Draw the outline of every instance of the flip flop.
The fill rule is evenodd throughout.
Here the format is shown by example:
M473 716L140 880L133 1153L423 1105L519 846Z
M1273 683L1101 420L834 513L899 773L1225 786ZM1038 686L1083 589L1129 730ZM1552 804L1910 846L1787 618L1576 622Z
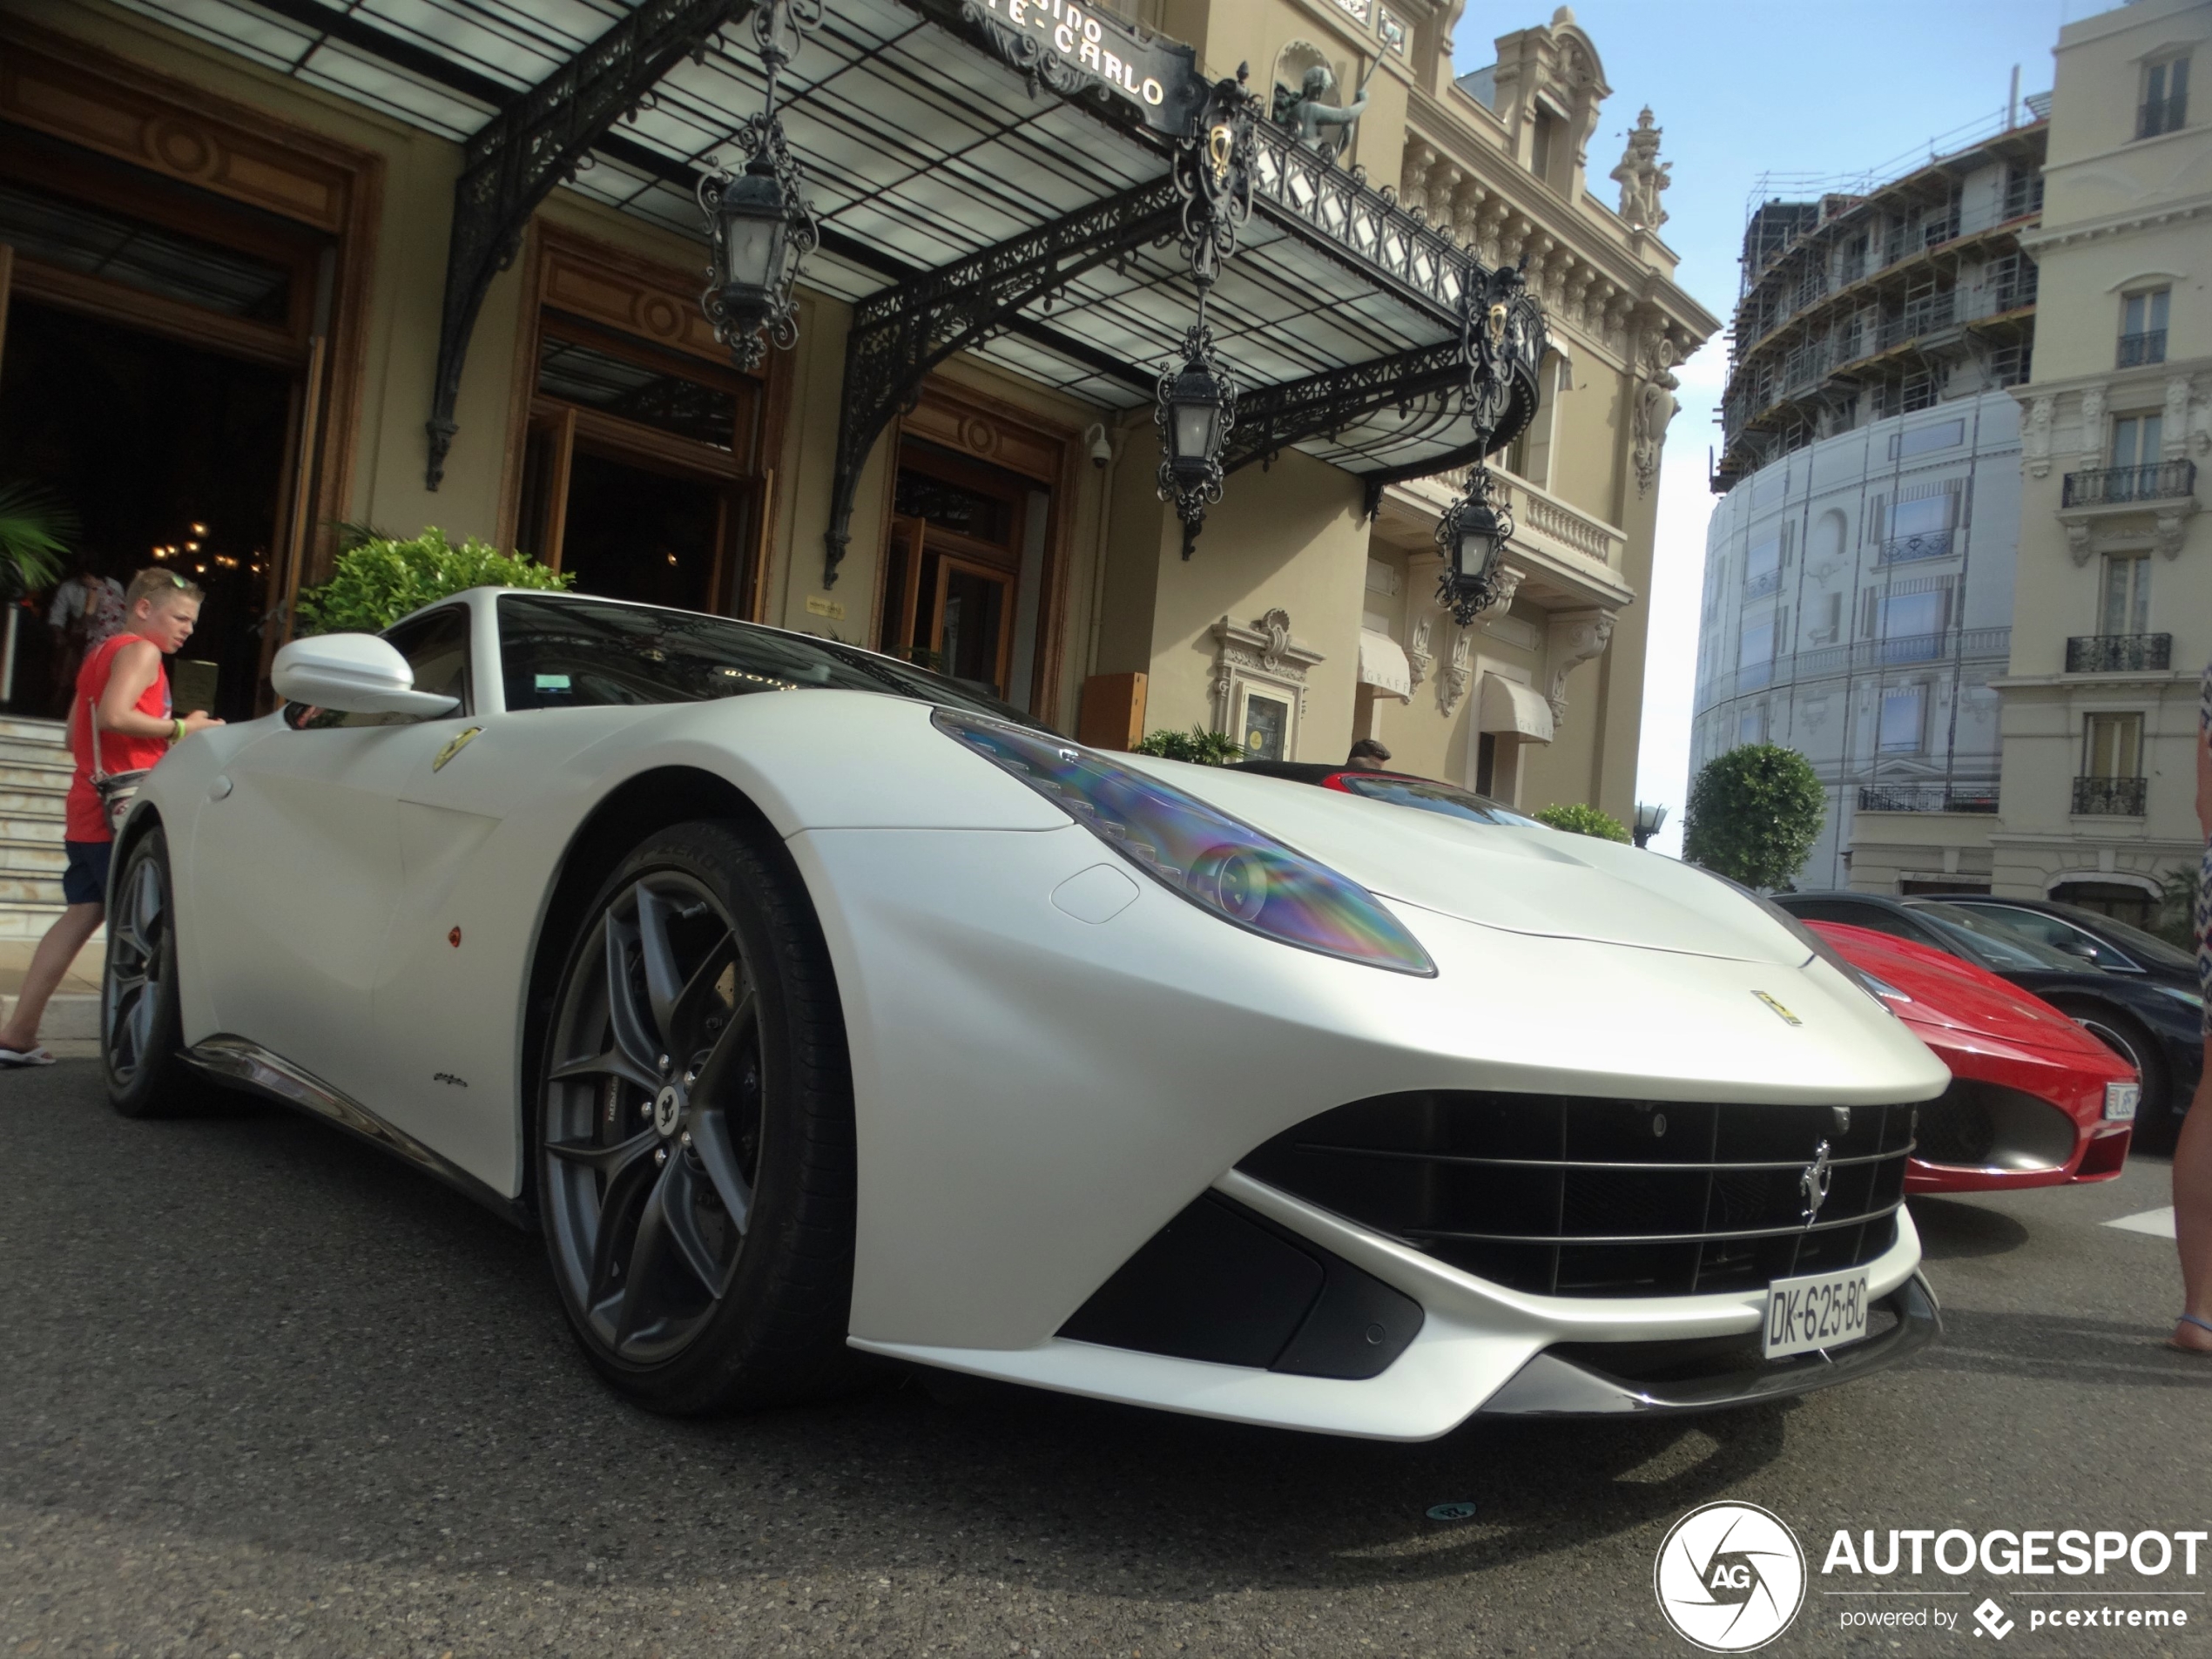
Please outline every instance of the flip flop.
M43 1047L35 1047L28 1050L19 1050L0 1048L0 1068L20 1068L51 1065L55 1063L55 1056Z
M2212 1347L2201 1347L2182 1344L2169 1338L2165 1345L2175 1351L2199 1357L2212 1358ZM2209 1332L2212 1332L2212 1320L2186 1312L2178 1317L2178 1323L2194 1325Z

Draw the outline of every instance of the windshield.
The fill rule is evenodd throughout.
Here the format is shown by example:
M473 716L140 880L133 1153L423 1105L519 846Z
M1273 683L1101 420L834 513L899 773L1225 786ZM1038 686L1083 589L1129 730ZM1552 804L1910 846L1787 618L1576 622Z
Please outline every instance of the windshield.
M2141 961L2169 971L2195 973L2195 958L2169 942L2127 922L2067 904L2053 907L2086 931L2107 936Z
M1377 773L1346 772L1332 774L1328 780L1330 786L1358 796L1487 824L1541 827L1537 821L1506 808L1483 796L1440 782Z
M2059 969L2076 973L2099 971L2081 960L2045 945L2004 925L2000 921L1966 907L1935 903L1914 904L1913 913L1952 937L1964 940L1971 959L2000 969Z
M694 612L562 597L508 594L497 602L505 704L509 711L592 706L653 705L708 700L756 692L821 688L874 691L975 712L1034 728L1033 718L959 681L837 642Z

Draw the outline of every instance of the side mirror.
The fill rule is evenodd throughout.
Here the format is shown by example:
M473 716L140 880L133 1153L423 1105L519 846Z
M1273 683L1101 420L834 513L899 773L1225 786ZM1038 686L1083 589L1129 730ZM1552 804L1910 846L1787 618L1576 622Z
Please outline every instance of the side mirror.
M2062 953L2092 963L2101 963L2102 954L2094 944L2088 941L2076 937L2066 937L2056 941L2056 948Z
M352 713L394 713L430 717L449 712L459 707L458 698L413 690L413 670L399 651L384 639L368 634L339 633L294 641L277 652L271 679L277 694L287 700Z

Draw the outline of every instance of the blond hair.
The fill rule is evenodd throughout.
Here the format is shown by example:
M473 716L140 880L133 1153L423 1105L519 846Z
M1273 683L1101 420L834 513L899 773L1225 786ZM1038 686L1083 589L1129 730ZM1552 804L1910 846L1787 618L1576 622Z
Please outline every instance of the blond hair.
M157 566L141 570L133 578L125 594L125 612L134 612L137 604L141 599L160 602L173 597L198 600L204 598L203 590L192 581L167 568Z

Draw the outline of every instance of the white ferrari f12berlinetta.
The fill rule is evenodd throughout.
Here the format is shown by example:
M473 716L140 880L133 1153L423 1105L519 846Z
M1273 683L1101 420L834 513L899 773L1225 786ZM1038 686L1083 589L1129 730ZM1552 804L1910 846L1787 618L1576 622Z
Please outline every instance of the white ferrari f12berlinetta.
M331 635L286 646L273 672L283 711L188 738L151 773L119 837L112 873L102 1042L112 1101L132 1116L176 1109L211 1079L307 1108L540 1231L577 1340L613 1384L660 1410L690 1413L808 1397L889 1360L1227 1419L1396 1440L1440 1436L1476 1412L1568 1414L1713 1407L1801 1392L1893 1363L1937 1330L1901 1189L1918 1103L1946 1086L1943 1066L1789 918L1704 873L1632 848L1552 832L1480 801L1440 814L1259 774L1084 749L964 685L840 643L691 613L560 594L481 589L421 610L381 636Z

